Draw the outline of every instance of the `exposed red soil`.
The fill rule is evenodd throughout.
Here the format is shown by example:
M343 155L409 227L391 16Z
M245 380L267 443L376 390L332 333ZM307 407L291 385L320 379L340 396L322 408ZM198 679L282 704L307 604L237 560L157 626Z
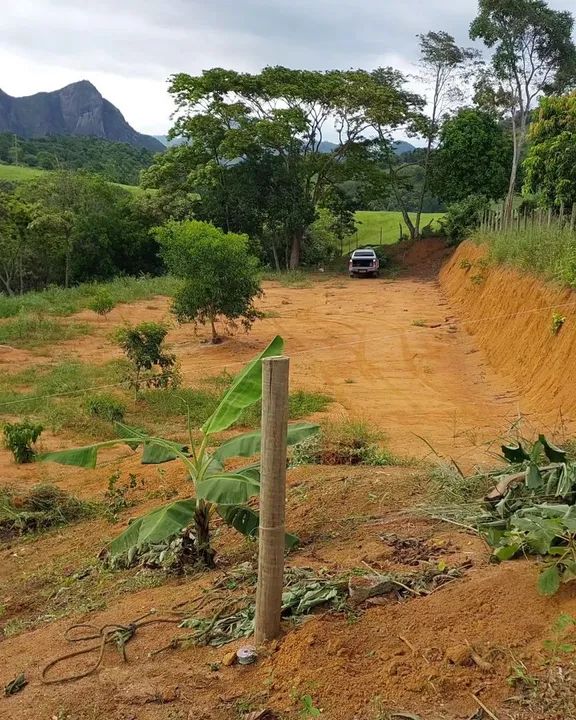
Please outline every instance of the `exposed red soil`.
M99 672L71 684L43 686L39 671L51 658L71 651L62 634L71 623L129 622L155 607L160 615L209 586L239 562L254 561L255 549L224 528L217 525L218 570L184 579L166 579L160 587L145 587L147 575L126 571L71 580L73 573L95 565L98 549L133 517L158 504L165 493L189 491L181 470L177 466L142 467L127 449L108 452L96 472L47 465L16 467L4 451L0 452L0 483L24 487L44 479L85 497L101 499L109 476L119 467L123 481L133 471L146 482L134 495L139 504L123 513L115 526L99 518L61 529L27 542L15 541L0 548L0 625L19 620L32 623L29 630L0 640L0 686L24 670L30 683L19 695L0 699L1 720L241 720L248 710L271 709L288 720L299 718L299 697L309 694L328 720L380 720L380 711L407 710L426 720L469 720L478 709L475 694L502 720L528 718L518 703L505 701L517 692L506 683L512 665L520 660L534 673L542 665L544 640L560 612L576 614L576 595L569 585L552 599L543 599L536 592L537 564L525 560L491 566L484 542L464 530L427 519L416 507L431 500L425 470L416 468L312 467L290 471L287 513L288 527L302 538L302 548L290 556L287 564L338 573L368 566L379 571L416 572L427 562L469 566L463 577L429 595L367 607L357 615L321 613L298 628L286 621L282 639L252 666L214 669L229 648L188 647L151 658L147 655L181 632L170 625L144 628L127 647L128 664L111 648ZM361 416L387 433L392 451L423 457L431 453L419 434L439 452L456 458L461 465L487 461L488 442L505 431L520 407L537 427L551 422L558 407L543 398L556 397L568 415L573 384L553 378L551 366L571 368L569 323L556 338L550 333L550 312L541 308L558 303L563 293L502 270L488 272L485 283L469 289L460 262L477 250L465 244L442 273L442 290L430 268L440 261L445 250L435 243L402 248L406 271L397 281L330 278L298 290L267 283L263 309L276 315L257 324L250 336L236 336L217 346L201 344L189 326L173 327L170 334L187 382L226 370L235 371L276 333L283 334L292 363L292 386L326 392L335 398L329 415ZM83 312L79 318L94 325L95 333L38 354L2 349L0 361L9 371L75 356L87 362L105 362L118 354L108 335L122 322L168 318L168 300L160 299L117 308L105 321ZM529 291L542 311L496 324L475 322L492 314L514 314L527 305ZM471 647L489 666L451 663L454 647ZM540 367L532 346L521 355L527 332L536 330ZM46 447L69 444L72 438L46 436ZM543 714L532 719L573 720L572 716ZM66 671L84 667L82 658L67 665ZM562 346L565 354L546 360ZM492 287L492 272L502 278ZM513 369L522 357L523 371Z
M576 416L576 385L569 380L576 371L576 294L571 290L545 282L540 278L505 267L486 267L482 264L487 255L485 247L466 242L459 246L440 274L441 285L452 301L458 305L463 327L490 363L494 366L518 388L518 404L520 412L524 410L530 413L537 409L548 414L549 422L559 426L563 420L569 427ZM551 331L554 312L566 318L557 336Z

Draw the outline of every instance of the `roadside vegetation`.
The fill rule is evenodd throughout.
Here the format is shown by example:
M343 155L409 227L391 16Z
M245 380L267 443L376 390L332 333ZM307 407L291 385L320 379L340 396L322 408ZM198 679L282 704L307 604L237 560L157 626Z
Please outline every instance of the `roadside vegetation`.
M571 287L576 287L576 233L568 227L561 228L554 226L550 227L537 227L525 229L511 229L494 232L478 231L473 237L474 241L488 246L490 261L499 264L506 264L526 272L537 274L546 279Z
M54 286L44 290L28 292L22 295L9 296L0 294L0 318L12 318L21 314L30 314L68 316L86 309L94 309L93 305L104 292L110 298L113 305L133 303L139 300L151 299L156 296L172 296L180 284L175 278L168 276L135 278L129 277L122 277L103 283L92 282L80 284L69 288Z

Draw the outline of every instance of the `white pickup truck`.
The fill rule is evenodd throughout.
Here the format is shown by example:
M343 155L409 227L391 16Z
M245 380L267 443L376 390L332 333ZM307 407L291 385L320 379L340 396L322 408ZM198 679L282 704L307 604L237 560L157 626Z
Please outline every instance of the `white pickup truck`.
M371 248L356 249L350 257L349 264L349 273L351 277L362 275L369 275L373 277L379 277L380 263L375 251Z

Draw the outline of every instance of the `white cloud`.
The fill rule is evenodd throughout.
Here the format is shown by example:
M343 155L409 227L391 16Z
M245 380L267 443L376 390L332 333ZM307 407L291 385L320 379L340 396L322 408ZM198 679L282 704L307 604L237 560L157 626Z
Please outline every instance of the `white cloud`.
M361 5L355 0L232 0L32 0L5 1L2 11L2 44L0 49L1 89L15 96L56 89L75 80L88 79L123 112L128 121L141 132L162 133L168 129L172 103L166 85L169 75L176 72L198 73L214 65L253 72L267 64L321 69L358 67L371 68L388 63L410 73L418 54L416 34L443 28L455 35L459 42L466 45L468 26L476 11L477 0L369 0ZM552 0L551 5L576 10L576 0Z

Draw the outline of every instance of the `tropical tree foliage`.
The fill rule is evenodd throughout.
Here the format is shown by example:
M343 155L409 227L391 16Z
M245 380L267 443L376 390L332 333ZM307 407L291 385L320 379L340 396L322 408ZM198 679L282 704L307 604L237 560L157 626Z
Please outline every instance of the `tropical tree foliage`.
M0 133L0 162L10 163L49 170L81 170L98 175L109 181L131 185L138 185L141 171L150 166L154 158L154 153L144 148L94 137L64 136L51 136L43 138L30 138L16 137L10 133Z
M215 68L195 77L185 74L174 75L170 88L178 107L176 123L170 135L185 139L189 144L166 153L144 177L148 185L200 196L203 218L211 220L227 231L240 231L274 240L276 257L284 257L284 247L290 267L299 265L307 228L314 221L316 208L335 184L351 176L344 171L347 159L366 139L376 125L384 135L406 122L420 102L419 98L404 91L402 87L403 78L396 72L384 69L371 72L361 70L320 72L268 66L258 76ZM325 152L323 140L329 128L334 128L338 139L331 152Z
M218 318L232 329L239 323L248 331L260 314L254 305L254 301L261 293L258 259L249 253L249 240L247 236L233 233L227 234L209 223L189 220L180 222L172 221L155 230L163 258L170 272L185 281L177 292L171 309L181 322L190 321L204 325L210 323L213 343L219 340L216 324Z
M463 109L454 117L449 119L443 124L440 134L440 145L434 156L431 177L431 187L434 193L445 202L450 203L458 202L472 195L480 195L495 200L503 198L506 194L512 159L512 140L493 116L486 112L474 109Z
M418 36L420 41L420 54L419 67L421 71L420 79L430 87L429 114L422 122L422 133L426 141L426 145L422 169L422 178L415 222L408 225L414 237L420 237L420 223L427 191L433 147L438 137L441 118L455 106L462 103L465 97L464 89L471 76L473 65L479 61L479 54L477 50L458 46L453 36L444 31L432 31Z
M509 180L506 207L507 218L511 217L518 170L525 144L529 117L537 97L543 93L562 91L574 81L576 69L576 48L572 40L573 18L570 12L552 10L544 0L480 0L478 15L471 25L470 34L472 39L482 39L488 47L494 49L490 75L482 77L479 89L481 97L489 99L494 106L505 107L512 125L513 147L513 156Z
M529 135L529 149L524 163L525 177L524 189L526 193L539 195L547 206L563 204L570 206L576 201L576 175L574 171L576 164L576 93L565 96L543 98L531 125Z
M12 294L53 284L69 285L78 282L109 278L120 274L157 273L163 269L158 257L158 246L149 229L166 219L165 211L157 206L147 195L137 196L98 177L77 172L61 171L0 191L0 292Z
M259 431L238 435L224 442L211 451L216 435L228 429L236 423L244 410L261 400L262 358L282 354L283 338L277 337L238 375L214 412L201 427L199 440L190 426L187 445L151 436L139 430L118 424L119 439L79 448L48 453L38 458L42 461L50 461L86 468L96 468L99 449L124 444L134 450L141 448L143 464L158 464L177 460L183 465L194 491L193 496L173 502L137 519L107 547L111 558L126 554L131 555L153 543L159 543L182 532L192 539L194 552L190 555L208 567L213 567L215 554L210 541L210 521L216 513L228 524L246 536L253 537L257 534L259 522L258 513L248 505L250 499L259 495L260 475L258 463L228 471L224 469L224 462L230 458L252 458L260 452L261 436ZM288 444L295 445L318 431L318 426L307 423L289 425ZM292 547L298 540L293 536L286 536L287 547Z

